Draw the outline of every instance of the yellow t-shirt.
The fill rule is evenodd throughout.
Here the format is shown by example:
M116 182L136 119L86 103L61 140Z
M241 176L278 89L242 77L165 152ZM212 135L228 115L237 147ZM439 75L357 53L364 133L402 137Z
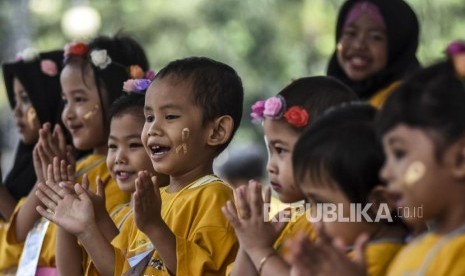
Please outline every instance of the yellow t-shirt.
M177 275L224 275L227 265L234 260L238 247L238 243L232 227L222 213L221 209L228 200L233 200L233 193L231 188L220 179L210 174L195 181L176 193L166 193L166 186L160 189L162 204L161 216L176 237ZM129 246L124 258L115 251L115 275L120 275L131 268L130 263L144 252L149 252L154 249L148 238L133 224L128 233ZM148 265L144 271L144 275L169 275L158 253L154 250Z
M389 266L395 257L399 252L405 245L404 241L399 240L395 240L381 239L382 240L373 241L367 244L365 251L365 256L367 271L369 276L381 276L386 275Z
M14 275L21 253L24 244L15 245L17 246L13 245L7 242L7 231L9 227L9 222L2 221L0 224L0 275Z
M316 238L316 234L312 224L307 220L306 214L299 214L292 217L291 220L285 227L278 237L273 246L273 248L279 252L281 256L285 256L284 247L284 243L286 239L294 237L298 233L304 233L308 236L310 240L314 241Z
M122 232L123 228L127 228L129 227L124 227L128 222L130 226L133 222L133 214L131 206L130 207L128 203L127 204L123 204L119 206L114 210L113 214L110 215L113 221L120 232L119 235L124 234L126 233ZM88 258L88 262L85 275L100 275L100 274L94 265L90 258ZM117 248L122 248L122 245L112 243L113 246Z
M116 183L111 177L106 165L105 159L106 159L105 155L98 155L92 154L77 162L76 171L77 182L81 182L83 173L87 173L89 179L93 190L96 192L97 188L95 180L97 176L101 177L104 187L106 198L106 209L111 213L113 209L118 205L129 201L130 195L125 193L120 190ZM38 262L38 266L43 267L56 267L55 255L56 237L56 224L50 223L44 238L40 255ZM18 243L15 236L14 225L17 215L22 205L24 205L26 198L22 198L17 205L11 218L9 227L7 227L6 240L17 252L22 252L23 243ZM2 256L1 261L17 267L20 258L8 261L8 260L3 261L3 259L8 259ZM17 255L16 251L13 255ZM84 263L88 262L85 259Z
M378 91L377 92L377 93L370 98L368 102L373 106L379 109L381 108L386 100L400 85L400 81L397 81L382 89Z
M451 232L449 235L440 235L433 233L429 233L419 237L414 240L399 253L394 260L388 270L388 276L417 275L429 275L434 276L438 275L459 276L465 275L465 233L462 231L456 234Z

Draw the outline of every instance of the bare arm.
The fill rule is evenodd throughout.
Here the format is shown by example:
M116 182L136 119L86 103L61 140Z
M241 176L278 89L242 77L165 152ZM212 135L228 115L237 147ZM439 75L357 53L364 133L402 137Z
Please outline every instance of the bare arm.
M1 171L0 174L0 216L6 221L8 221L13 213L14 210L17 203L17 201L10 193L7 188L5 187L1 181Z
M230 275L233 276L256 276L257 272L253 263L250 259L246 252L240 247L238 252Z
M161 217L161 198L158 183L154 177L151 180L147 172L140 172L139 176L136 180L136 191L134 195L134 216L137 227L147 235L156 248L166 267L170 273L174 275L176 272L177 265L176 246L176 238Z
M81 249L77 243L77 240L75 236L67 232L59 226L57 230L56 245L56 265L60 275L74 275L79 276L84 274L83 270L82 263L83 258Z

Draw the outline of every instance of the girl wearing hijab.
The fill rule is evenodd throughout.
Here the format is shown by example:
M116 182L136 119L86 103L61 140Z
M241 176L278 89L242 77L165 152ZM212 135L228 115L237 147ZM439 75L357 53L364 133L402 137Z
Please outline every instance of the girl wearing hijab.
M398 87L400 81L407 75L420 68L416 55L419 37L419 26L417 18L413 10L402 0L349 0L344 3L339 12L336 30L336 49L330 60L327 72L328 76L333 76L344 82L354 90L362 100L369 101L373 106L380 107L388 96Z
M0 211L1 219L8 221L19 199L28 195L35 183L37 178L34 172L33 159L33 149L39 137L38 131L41 125L47 122L53 126L59 122L62 108L61 91L59 78L63 57L63 51L55 51L39 53L32 49L27 49L18 54L16 62L3 64L3 73L7 94L20 135L20 139L11 171L7 173L5 180L2 184L0 178Z

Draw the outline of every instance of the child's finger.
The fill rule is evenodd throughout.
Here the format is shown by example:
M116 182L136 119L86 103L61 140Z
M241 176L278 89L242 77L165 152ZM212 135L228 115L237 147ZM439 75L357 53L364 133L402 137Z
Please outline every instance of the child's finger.
M56 209L57 204L45 193L41 190L37 189L35 193L36 197L49 209L53 211Z
M71 181L73 180L68 178L67 169L67 165L65 160L61 160L60 163L60 176L63 181Z
M66 157L68 164L70 164L74 168L76 164L76 161L73 155L73 150L72 146L68 145L66 147Z
M53 167L53 172L54 178L56 182L64 181L66 180L62 179L60 171L60 161L58 157L56 156L54 157L53 158L53 163L52 161Z
M74 190L76 193L79 199L85 201L91 201L89 195L88 196L88 191L84 189L83 188L80 184L76 183L74 186Z
M236 194L237 196L234 210L237 206L237 213L240 219L249 219L251 215L251 211L249 205L247 201L247 196L246 191L245 193L246 188L245 186L241 186L236 189Z
M262 194L261 185L255 181L251 180L253 181L249 182L249 186L248 188L251 201L250 203L251 213L256 215L263 216L263 205Z
M105 201L105 194L104 185L100 177L101 176L97 176L96 182L97 184L97 193L95 193L99 196Z
M268 185L265 189L265 196L264 203L269 204L271 203L271 189Z
M47 176L47 172L48 164L50 163L48 159L47 161L47 158L44 153L42 147L40 143L37 143L37 150L40 161L42 167L42 171L45 178Z
M86 190L89 190L89 182L87 174L84 174L82 178L82 185L81 183L82 187Z
M230 201L229 200L226 204L226 206L223 206L222 209L221 209L224 215L235 229L239 228L241 225L240 221L236 215L238 213L234 210L236 209L232 206L235 205Z
M63 197L67 194L71 194L75 193L74 190L74 184L71 182L60 182L58 185L60 189L57 191L59 195Z
M362 267L365 267L365 249L367 244L369 240L369 235L366 233L362 233L362 234L358 236L355 242L354 247L354 252L353 261Z
M155 190L159 190L160 186L160 185L156 176L152 176L151 179Z
M74 182L75 177L74 166L74 165L69 164L71 165L67 165L66 170L68 180Z
M50 221L55 222L54 213L53 211L48 211L41 206L40 205L36 207L36 211L43 217L49 220Z
M58 142L58 147L60 151L60 154L64 154L67 152L66 149L66 140L60 125L58 124L56 124L54 130L55 135Z
M49 164L47 167L47 176L46 180L51 182L56 183L56 180L54 178L53 168L52 164Z

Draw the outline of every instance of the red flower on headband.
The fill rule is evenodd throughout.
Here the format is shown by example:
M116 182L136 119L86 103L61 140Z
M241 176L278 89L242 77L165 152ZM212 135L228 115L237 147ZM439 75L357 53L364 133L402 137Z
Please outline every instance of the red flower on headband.
M287 110L284 115L284 116L288 123L298 128L303 127L307 125L309 120L309 116L306 110L305 109L298 106L293 106Z
M64 57L67 58L71 55L74 56L82 57L86 55L88 51L88 48L86 44L82 43L68 43L70 44L66 44L64 48Z
M82 43L78 43L74 45L73 45L70 50L70 53L73 55L79 56L83 56L87 54L88 50L88 48L86 44Z

